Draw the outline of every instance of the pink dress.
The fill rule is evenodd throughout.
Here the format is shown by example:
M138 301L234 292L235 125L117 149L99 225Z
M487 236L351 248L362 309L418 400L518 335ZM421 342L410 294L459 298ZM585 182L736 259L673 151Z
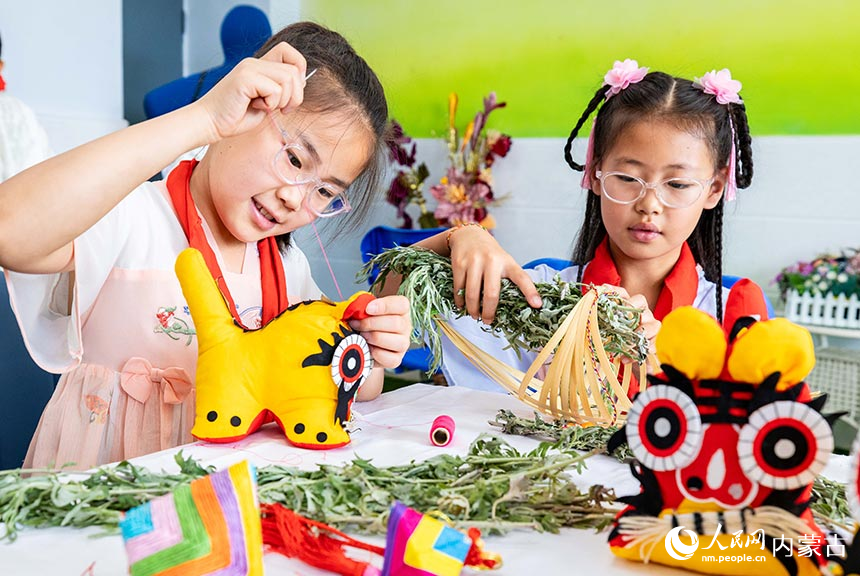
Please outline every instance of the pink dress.
M70 274L30 275L6 272L12 304L31 355L44 370L62 374L57 387L43 413L23 465L40 468L72 464L69 469L86 469L100 464L127 459L190 442L194 415L193 379L197 356L197 343L193 323L173 269L175 258L188 244L162 182L142 184L92 228L74 241L75 272L73 285ZM256 244L247 245L242 273L224 272L233 298L247 326L259 325L261 306L260 272ZM312 280L306 256L294 244L283 256L289 302L320 298L320 290ZM205 221L203 225L211 244L215 246ZM70 286L73 297L69 308Z

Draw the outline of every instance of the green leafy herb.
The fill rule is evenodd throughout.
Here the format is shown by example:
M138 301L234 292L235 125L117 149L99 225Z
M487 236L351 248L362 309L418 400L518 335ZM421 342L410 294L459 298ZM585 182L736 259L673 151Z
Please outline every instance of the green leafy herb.
M560 421L550 423L519 418L509 412L501 411L494 422L505 432L556 439L523 454L499 438L484 434L475 440L465 456L440 455L425 461L390 467L378 467L360 457L343 466L324 465L311 472L283 466L267 466L258 469L258 491L261 502L278 502L311 518L358 533L384 533L390 504L396 499L423 512L440 512L461 526L477 526L494 533L523 528L555 532L562 527L601 529L609 525L617 511L613 492L597 484L584 491L577 489L570 472L579 472L590 455L603 452L611 431L597 427L567 427ZM175 458L180 468L179 474L156 473L126 462L82 475L50 471L14 470L0 472L0 519L6 526L0 539L14 540L21 527L102 527L106 534L115 533L123 512L214 470L178 453ZM814 483L811 508L819 524L853 530L843 485L819 476ZM622 458L621 449L614 456Z
M615 513L613 493L598 485L583 493L574 484L570 471L579 472L590 454L582 454L555 443L543 443L531 452L521 453L496 436L482 435L473 442L466 456L439 455L426 461L391 467L378 467L360 457L343 466L323 465L311 472L277 465L258 468L258 493L261 502L278 502L299 513L334 526L360 533L384 533L390 505L397 499L421 512L440 512L460 526L477 526L494 533L520 527L555 532L561 527L601 528L611 523ZM35 473L17 469L0 474L0 520L7 526L3 538L14 539L20 527L97 526L114 533L123 512L212 471L180 453L175 457L182 470L177 474L154 473L126 462L113 467L100 468L81 481L59 472Z
M449 259L425 249L413 247L395 247L381 253L368 262L359 274L360 281L366 281L375 266L380 272L372 288L380 289L384 286L388 273L394 273L403 276L398 292L410 300L413 324L418 342L428 341L435 361L430 371L435 371L441 361L441 340L435 325L435 317L454 318L465 316L466 310L454 309L453 272ZM536 287L542 299L542 309L531 309L517 286L507 279L503 279L494 322L484 329L500 331L514 350L537 350L543 347L581 298L582 284L565 282L557 275L551 283L537 283ZM598 298L598 321L602 342L607 353L626 357L640 363L644 361L648 348L647 340L639 329L640 310L626 305L625 301L616 295L605 293Z
M180 452L175 458L181 469L179 474L154 473L125 461L113 467L100 468L82 480L74 480L74 476L53 471L19 470L0 471L0 522L5 524L6 533L1 538L14 539L20 526L44 527L55 526L85 527L89 526L116 527L124 511L169 492L177 486L211 472L212 468L204 468L190 458L186 460Z
M533 420L519 417L509 410L499 410L494 420L488 424L501 428L502 432L509 434L542 438L548 440L552 440L561 450L575 450L607 454L606 449L609 439L619 428L610 426L593 426L585 427L560 418L550 421L545 420L539 413L535 412ZM620 461L626 461L634 456L626 444L613 451L611 455Z
M845 492L845 485L819 475L814 482L810 503L810 507L817 522L823 526L842 528L850 532L855 531Z

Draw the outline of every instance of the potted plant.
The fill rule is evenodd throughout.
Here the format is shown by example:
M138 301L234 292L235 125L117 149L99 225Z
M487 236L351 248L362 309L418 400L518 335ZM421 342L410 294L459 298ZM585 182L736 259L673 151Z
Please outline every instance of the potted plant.
M789 320L801 323L847 328L860 329L860 249L848 249L837 255L823 254L811 261L801 261L782 269L774 280L786 305L785 314Z

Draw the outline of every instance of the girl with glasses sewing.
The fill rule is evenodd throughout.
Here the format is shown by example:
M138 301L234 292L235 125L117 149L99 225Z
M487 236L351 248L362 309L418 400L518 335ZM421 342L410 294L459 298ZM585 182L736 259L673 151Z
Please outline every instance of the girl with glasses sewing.
M385 95L376 75L341 35L314 23L296 23L275 34L254 57L243 60L205 96L185 107L91 142L33 168L0 185L0 265L6 268L15 311L35 359L44 369L63 374L30 446L24 467L43 468L73 463L77 470L130 458L190 442L194 415L193 377L197 361L198 337L173 267L178 254L189 245L203 253L207 263L238 325L251 331L270 322L295 303L322 298L304 255L290 238L292 232L320 218L364 215L379 179L388 111ZM396 367L408 348L411 329L406 298L389 296L367 303L366 318L349 322L351 328L366 338L376 367L359 388L358 399L371 399L381 392L383 367ZM144 181L188 150L209 145L204 157L180 162L162 182Z

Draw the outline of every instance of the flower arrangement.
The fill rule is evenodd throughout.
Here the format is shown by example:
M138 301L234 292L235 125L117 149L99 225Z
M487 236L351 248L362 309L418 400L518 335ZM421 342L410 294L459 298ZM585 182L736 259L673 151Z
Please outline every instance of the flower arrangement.
M839 255L822 255L810 262L801 261L783 269L773 281L779 286L781 297L785 300L789 291L793 289L800 294L809 293L813 295L830 293L837 295L844 294L847 298L854 294L860 295L860 249L850 249Z
M397 208L397 217L404 219L401 228L408 229L413 229L413 218L406 210L409 205L413 203L419 206L420 210L418 221L420 228L424 229L438 226L438 222L432 212L427 209L422 190L423 183L429 176L429 171L425 163L421 163L416 166L416 144L410 137L406 135L402 127L396 120L392 120L390 125L391 137L389 141L389 161L400 168L392 180L386 197L387 201Z
M512 144L511 137L494 130L486 130L487 120L492 111L506 106L506 102L498 102L494 91L483 100L484 107L467 126L461 138L456 127L456 114L459 96L453 92L449 97L449 124L447 138L449 165L446 175L440 179L439 184L432 186L430 192L438 202L434 215L442 226L454 226L475 221L487 228L494 228L494 221L488 213L488 207L499 200L494 195L491 168L496 159L507 155Z

